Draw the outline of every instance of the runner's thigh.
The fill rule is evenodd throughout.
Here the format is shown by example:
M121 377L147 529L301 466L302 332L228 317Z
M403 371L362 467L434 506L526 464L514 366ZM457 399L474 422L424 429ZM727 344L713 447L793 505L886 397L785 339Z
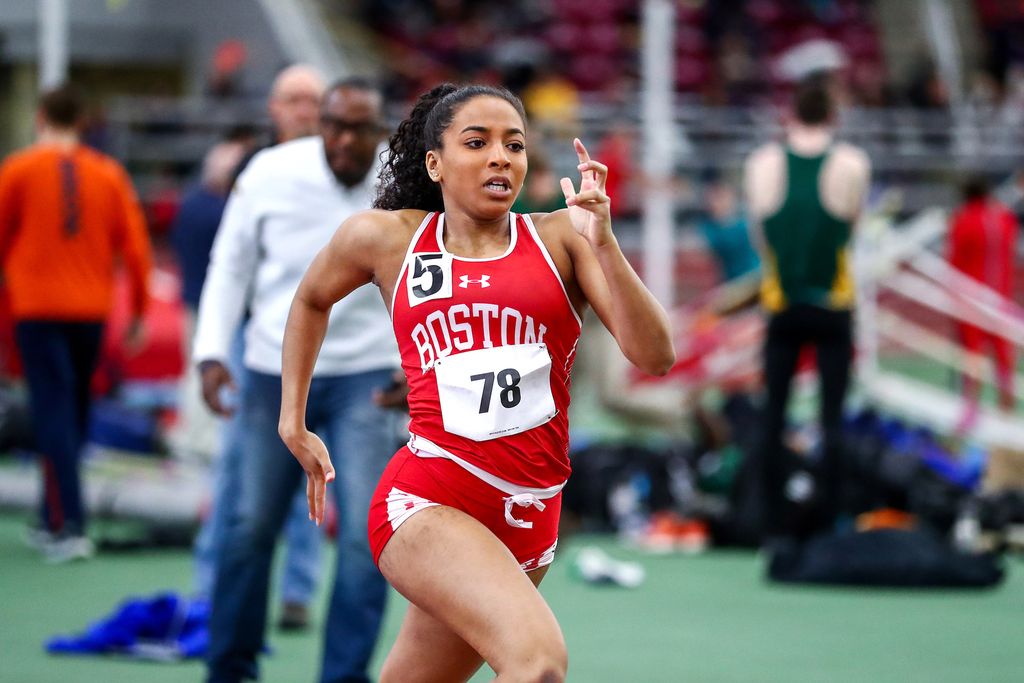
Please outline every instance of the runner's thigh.
M381 683L400 681L404 683L450 683L467 681L483 665L483 658L469 645L446 625L428 614L414 604L410 604L403 620L399 634L385 661L381 675ZM548 570L547 566L527 574L534 584L538 585Z
M538 571L533 579L522 571L509 550L484 526L463 512L444 506L435 506L418 512L401 525L382 552L378 566L391 585L427 615L446 627L499 673L507 667L519 665L524 659L542 655L552 659L564 658L564 641L555 617L533 583L544 575ZM423 632L419 629L431 630L429 622L417 624L414 612L411 635ZM444 634L431 632L439 642L454 642ZM461 649L455 642L453 652Z

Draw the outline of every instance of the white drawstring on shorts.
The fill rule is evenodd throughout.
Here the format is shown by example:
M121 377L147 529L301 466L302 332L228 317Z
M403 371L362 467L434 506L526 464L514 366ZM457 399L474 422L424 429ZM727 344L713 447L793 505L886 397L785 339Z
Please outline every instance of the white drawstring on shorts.
M546 506L537 496L532 493L518 493L504 498L505 508L505 517L506 521L509 525L517 528L533 529L533 522L527 522L513 517L511 508L515 505L526 507L536 506L539 511L544 511Z
M508 495L504 498L506 522L512 527L528 529L533 529L533 523L517 519L512 516L512 507L516 505L527 507L535 506L539 511L544 511L546 506L542 501L557 496L565 485L565 481L547 488L529 488L510 483L443 449L422 437L412 434L408 443L409 449L418 457L426 458L437 457L449 459L483 482Z

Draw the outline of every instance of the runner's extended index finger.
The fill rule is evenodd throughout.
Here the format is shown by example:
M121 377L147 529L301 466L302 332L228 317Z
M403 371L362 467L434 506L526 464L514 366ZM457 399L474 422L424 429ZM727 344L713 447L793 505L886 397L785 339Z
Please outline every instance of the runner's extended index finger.
M590 161L590 157L585 147L582 142L579 138L574 138L574 146L578 156L578 158L581 163Z

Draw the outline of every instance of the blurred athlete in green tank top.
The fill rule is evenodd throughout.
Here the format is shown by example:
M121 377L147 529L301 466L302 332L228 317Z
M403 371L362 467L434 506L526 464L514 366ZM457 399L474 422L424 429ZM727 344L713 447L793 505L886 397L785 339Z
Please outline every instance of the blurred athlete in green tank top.
M750 210L753 239L763 255L761 301L769 316L764 351L765 398L763 428L758 457L765 504L765 532L768 538L790 537L807 530L796 529L786 515L785 490L787 474L783 465L782 440L790 388L802 346L815 346L821 390L820 413L823 441L816 497L820 506L815 530L832 529L841 510L842 452L840 438L842 404L848 386L852 354L852 309L856 300L848 253L851 237L870 181L870 165L865 154L856 147L833 140L834 108L827 78L817 74L800 83L794 95L793 110L785 142L770 144L755 150L746 162L744 184Z

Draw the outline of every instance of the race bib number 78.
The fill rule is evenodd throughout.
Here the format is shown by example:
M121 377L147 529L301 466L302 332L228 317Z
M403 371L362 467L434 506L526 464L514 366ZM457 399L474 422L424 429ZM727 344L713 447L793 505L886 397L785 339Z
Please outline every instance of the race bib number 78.
M483 441L519 433L548 422L556 413L550 386L551 361L545 343L495 347L470 351L441 358L434 364L445 431L478 441Z

